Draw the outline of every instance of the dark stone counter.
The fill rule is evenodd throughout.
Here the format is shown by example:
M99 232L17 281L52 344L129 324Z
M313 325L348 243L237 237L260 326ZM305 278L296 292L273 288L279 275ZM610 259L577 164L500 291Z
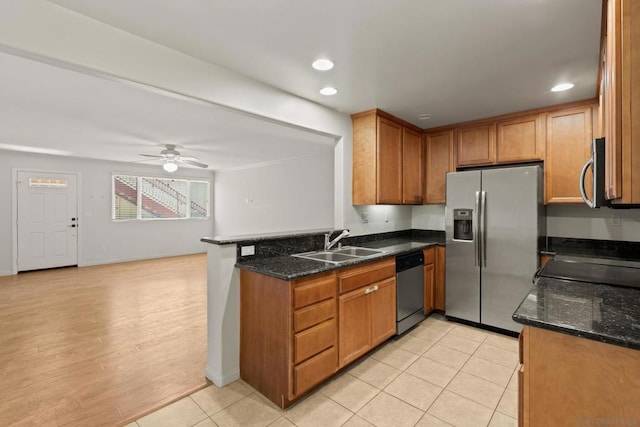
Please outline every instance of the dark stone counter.
M399 236L394 236L384 232L386 239L378 239L379 235L374 235L367 239L363 235L344 239L344 245L364 247L383 250L386 252L371 257L356 259L338 264L304 259L291 256L290 253L298 253L321 248L322 244L311 249L289 247L288 253L265 257L239 257L236 267L288 281L329 271L383 259L388 257L423 249L437 244L445 245L444 233L429 234L411 233Z
M640 350L640 289L551 278L539 277L536 282L514 314L513 319L519 323L607 343Z

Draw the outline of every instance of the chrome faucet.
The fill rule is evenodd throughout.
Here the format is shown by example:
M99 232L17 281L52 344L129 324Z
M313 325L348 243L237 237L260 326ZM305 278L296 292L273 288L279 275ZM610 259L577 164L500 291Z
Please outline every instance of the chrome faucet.
M343 238L349 235L349 230L345 229L336 238L330 241L330 237L332 233L333 232L329 232L325 234L324 250L326 251L329 250Z

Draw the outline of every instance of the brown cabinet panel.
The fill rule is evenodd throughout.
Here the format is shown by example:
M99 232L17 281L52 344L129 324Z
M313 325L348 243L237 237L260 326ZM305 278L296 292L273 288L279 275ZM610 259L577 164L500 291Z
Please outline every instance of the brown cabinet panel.
M371 348L371 327L370 323L371 315L371 306L369 302L369 293L366 288L360 288L340 296L338 300L339 332L339 366L341 367L356 359Z
M424 313L427 314L431 312L435 309L435 265L432 263L424 265Z
M457 129L457 144L456 148L457 158L457 167L482 165L495 163L495 123L484 124Z
M607 5L605 50L603 71L604 101L604 133L606 140L606 185L607 197L617 204L640 204L640 52L640 4L634 0L608 0Z
M376 109L352 115L353 127L353 164L352 191L353 205L396 204L422 204L424 197L424 154L421 130L413 125L380 110Z
M378 116L377 153L376 179L377 191L377 198L376 202L382 204L402 204L402 126L390 120Z
M336 341L336 329L335 320L331 319L311 328L299 333L294 336L294 363L299 363L320 352L334 345Z
M426 167L425 176L425 203L442 204L446 203L446 173L454 171L453 160L453 151L454 129L444 131L425 134Z
M338 278L339 290L339 294L356 289L368 284L380 281L389 277L395 276L395 259L391 258L386 260L345 269L340 271Z
M640 420L640 351L534 327L524 327L529 331L524 337L524 360L521 387L523 418L525 425L544 426L579 425L587 420L614 420L621 423Z
M432 246L423 250L424 262L425 265L431 264L435 264L436 252L436 246Z
M445 270L446 250L444 246L437 246L436 249L435 281L435 309L444 312L445 310L445 282L446 272Z
M543 160L544 144L545 133L544 126L544 114L538 114L500 122L496 123L496 159L498 163L510 163Z
M393 277L384 281L375 283L374 287L375 291L370 294L371 310L371 348L377 346L396 333L396 279Z
M294 308L299 308L327 299L334 297L336 292L335 285L335 273L322 276L315 276L311 279L304 280L300 282L296 282L296 286L294 289Z
M546 149L544 173L545 179L545 200L546 204L557 203L583 203L579 189L579 179L581 170L590 155L590 145L592 138L592 114L591 107L582 107L559 111L547 114L546 124L547 130Z
M331 347L323 352L299 365L293 369L294 380L293 395L300 395L329 377L337 371L337 352L335 347Z
M423 204L423 188L424 176L423 167L424 163L423 158L424 153L423 146L422 137L420 133L407 128L403 128L402 147L402 204Z
M335 299L333 298L323 302L298 310L294 314L294 331L299 332L324 321L335 317L336 310Z

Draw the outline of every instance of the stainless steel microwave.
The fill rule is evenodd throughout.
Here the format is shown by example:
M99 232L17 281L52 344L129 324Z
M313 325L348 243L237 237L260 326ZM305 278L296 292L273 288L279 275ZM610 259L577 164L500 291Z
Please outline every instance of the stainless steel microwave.
M606 206L611 207L610 201L606 199L605 190L605 138L597 138L592 141L592 151L591 158L586 162L581 171L579 184L582 197L586 204L591 208L598 208ZM587 171L591 166L593 173L593 180L592 197L590 200L586 193L586 182Z

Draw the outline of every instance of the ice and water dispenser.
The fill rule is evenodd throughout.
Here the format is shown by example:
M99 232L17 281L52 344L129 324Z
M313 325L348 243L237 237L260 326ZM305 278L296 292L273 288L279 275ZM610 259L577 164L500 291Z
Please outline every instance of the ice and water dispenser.
M463 240L472 241L473 238L472 209L453 209L454 223L454 240Z

